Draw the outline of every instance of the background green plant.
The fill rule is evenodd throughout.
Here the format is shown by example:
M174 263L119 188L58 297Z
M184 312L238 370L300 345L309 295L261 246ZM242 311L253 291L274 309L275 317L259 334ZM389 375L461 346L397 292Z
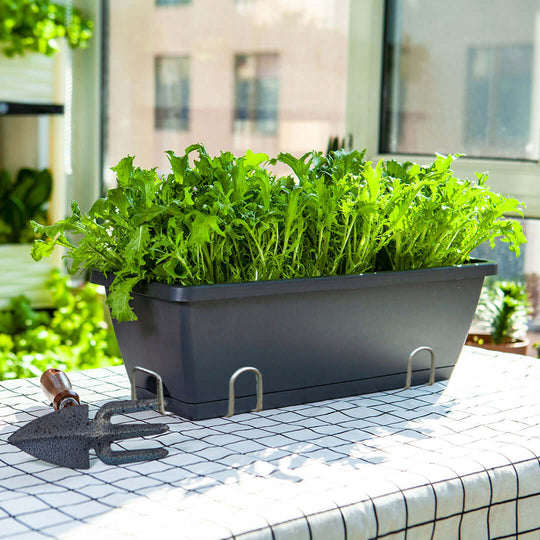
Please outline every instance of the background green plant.
M324 155L328 156L332 152L345 149L346 150L351 150L353 146L353 138L352 134L348 134L348 135L340 139L340 136L330 136L328 140L326 154Z
M237 158L228 151L212 158L202 145L192 145L180 156L167 152L173 173L160 178L155 169L146 170L134 167L132 156L125 158L112 170L117 174L118 186L94 204L88 214L83 214L76 203L72 203L73 216L47 227L35 226L45 237L34 244L33 255L37 260L51 254L56 244L66 247L73 262L72 271L88 268L115 275L107 301L119 322L136 318L129 305L130 293L137 283L155 281L171 284L190 285L326 276L390 270L408 270L466 263L472 250L480 244L499 237L519 254L519 246L525 239L519 222L503 217L504 213L518 211L519 201L490 192L485 185L487 175L478 174L477 183L456 178L450 168L454 156L439 156L428 166L391 161L375 164L364 162L364 152L339 150L324 157L320 152L310 152L299 158L284 153L269 162L289 165L292 175L277 177L263 166L269 156L250 152ZM190 162L191 152L197 153L196 159ZM78 242L71 240L74 233L78 235Z
M518 336L524 336L527 331L529 314L531 310L525 285L517 281L495 281L489 286L483 288L475 318L481 323L486 325L494 344L502 344Z
M46 218L47 202L52 192L52 177L48 170L38 170L23 168L18 173L14 182L12 181L8 172L4 170L0 170L0 244L9 243L20 243L31 242L36 238L33 228L30 224L30 220L45 222Z
M49 0L0 0L0 42L4 42L4 46L0 47L4 55L11 57L17 55L23 55L27 52L37 52L47 55L51 55L59 51L59 39L65 38L71 48L86 47L93 33L93 22L85 17L80 10L74 8L70 10L60 3Z
M121 364L122 361L113 331L106 323L104 317L104 304L97 292L97 287L90 284L74 289L70 287L67 278L55 273L47 285L53 296L53 309L36 311L31 306L27 297L21 296L12 299L9 309L0 312L0 380L17 378L38 376L47 368L53 367L69 371Z

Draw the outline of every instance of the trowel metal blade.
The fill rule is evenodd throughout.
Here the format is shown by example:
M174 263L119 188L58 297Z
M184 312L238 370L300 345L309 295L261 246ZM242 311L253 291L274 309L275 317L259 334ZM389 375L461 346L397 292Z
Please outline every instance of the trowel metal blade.
M87 404L64 408L33 420L15 432L9 437L8 441L23 451L43 461L64 467L87 469L90 467L89 451L93 441L91 422L88 417L89 408Z

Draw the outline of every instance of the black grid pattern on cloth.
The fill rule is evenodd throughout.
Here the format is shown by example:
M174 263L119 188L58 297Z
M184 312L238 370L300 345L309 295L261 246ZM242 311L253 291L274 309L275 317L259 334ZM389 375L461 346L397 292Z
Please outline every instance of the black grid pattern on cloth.
M149 534L199 540L229 538L246 540L299 538L314 539L483 539L540 539L540 365L535 359L465 348L450 382L340 399L195 422L147 411L117 417L120 422L167 422L171 431L156 437L123 441L117 446L125 449L163 444L170 452L163 460L109 467L92 456L92 467L85 471L55 467L31 457L6 442L11 433L32 419L50 412L35 378L0 383L0 538L147 538ZM128 379L123 368L107 368L69 374L73 384L89 407L91 417L104 402L128 398Z

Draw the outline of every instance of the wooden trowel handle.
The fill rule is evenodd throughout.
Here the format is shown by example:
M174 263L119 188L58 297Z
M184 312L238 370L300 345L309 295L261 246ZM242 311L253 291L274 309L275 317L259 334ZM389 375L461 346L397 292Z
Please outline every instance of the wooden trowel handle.
M71 384L66 374L58 369L53 368L45 370L40 379L41 387L47 398L51 401L55 411L65 407L81 404L78 394L72 389Z

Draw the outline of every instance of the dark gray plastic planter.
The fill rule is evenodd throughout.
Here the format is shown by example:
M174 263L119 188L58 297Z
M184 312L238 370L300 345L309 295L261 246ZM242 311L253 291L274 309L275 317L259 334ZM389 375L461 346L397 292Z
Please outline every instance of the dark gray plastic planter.
M265 409L404 387L410 352L419 347L430 347L435 353L436 381L449 378L465 341L485 276L496 274L497 264L486 261L476 261L462 266L332 277L186 287L177 287L154 283L136 288L132 304L138 317L136 322L113 323L128 375L135 365L155 371L162 376L169 410L189 419L201 419L227 415L230 376L243 366L255 366L263 375ZM236 412L244 412L255 408L255 377L249 373L240 376L236 382ZM413 359L412 385L426 383L430 373L430 354L421 351ZM138 371L137 376L138 396L149 397L155 389L155 379ZM96 273L91 280L106 285L111 282Z

